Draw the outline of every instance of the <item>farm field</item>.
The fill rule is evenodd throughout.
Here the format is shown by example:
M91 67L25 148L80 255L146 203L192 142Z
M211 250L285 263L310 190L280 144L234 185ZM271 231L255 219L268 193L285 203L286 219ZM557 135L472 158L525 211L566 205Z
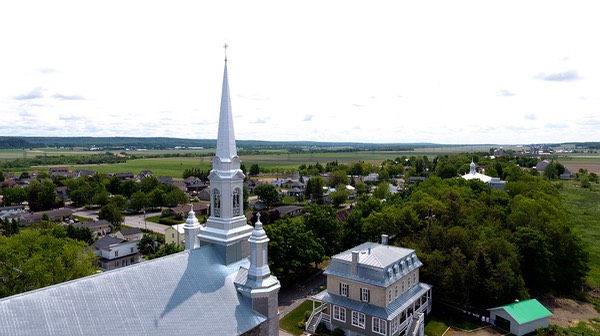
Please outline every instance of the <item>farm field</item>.
M587 280L588 284L595 288L600 288L600 185L596 184L592 184L592 190L579 188L579 182L573 181L564 184L564 187L560 191L564 206L571 216L574 227L584 242L588 247L590 253L589 264L591 268Z

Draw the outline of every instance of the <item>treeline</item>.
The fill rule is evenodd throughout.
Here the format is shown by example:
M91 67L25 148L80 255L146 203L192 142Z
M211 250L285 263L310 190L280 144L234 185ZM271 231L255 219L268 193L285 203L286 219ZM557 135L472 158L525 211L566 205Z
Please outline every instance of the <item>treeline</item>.
M13 160L1 161L0 164L0 168L5 168L9 169L14 168L28 168L32 166L57 165L70 165L93 164L104 164L121 163L126 162L126 158L117 156L109 152L101 154L83 155L70 155L48 156L37 156L34 158L21 158Z

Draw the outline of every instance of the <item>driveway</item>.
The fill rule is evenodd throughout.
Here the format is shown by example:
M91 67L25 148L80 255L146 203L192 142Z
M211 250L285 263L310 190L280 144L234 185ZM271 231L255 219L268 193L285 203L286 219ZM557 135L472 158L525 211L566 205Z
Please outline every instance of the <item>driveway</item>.
M159 233L164 235L165 231L169 226L167 225L159 224L144 220L144 214L140 214L138 215L133 215L125 216L123 224L127 226L150 230L154 232ZM74 215L90 218L94 220L98 220L98 210L90 210L83 208L74 208Z

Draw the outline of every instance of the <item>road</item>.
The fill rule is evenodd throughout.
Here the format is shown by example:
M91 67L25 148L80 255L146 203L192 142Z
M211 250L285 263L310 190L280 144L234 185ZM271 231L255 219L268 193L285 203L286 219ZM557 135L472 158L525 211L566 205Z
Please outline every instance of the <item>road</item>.
M159 224L144 220L144 214L134 215L125 216L123 224L130 227L134 227L138 228L147 229L157 233L164 234L166 229L170 226L167 225ZM98 220L98 210L88 210L84 208L74 208L74 215L90 218L94 220Z

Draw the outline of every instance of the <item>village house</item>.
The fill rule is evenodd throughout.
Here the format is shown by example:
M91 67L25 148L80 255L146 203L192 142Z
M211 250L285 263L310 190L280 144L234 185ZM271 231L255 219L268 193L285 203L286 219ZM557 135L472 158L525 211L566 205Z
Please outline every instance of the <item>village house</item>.
M329 330L339 328L343 330L347 336L370 335L391 335L424 336L424 316L431 311L432 301L432 286L420 282L419 270L422 265L414 250L388 245L388 236L383 234L381 244L368 242L333 256L325 272L327 276L327 289L313 296L314 301L322 303L318 307L313 304L313 311L306 325L307 332L314 333L319 323L324 323Z

